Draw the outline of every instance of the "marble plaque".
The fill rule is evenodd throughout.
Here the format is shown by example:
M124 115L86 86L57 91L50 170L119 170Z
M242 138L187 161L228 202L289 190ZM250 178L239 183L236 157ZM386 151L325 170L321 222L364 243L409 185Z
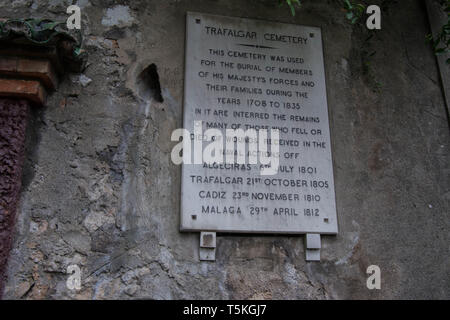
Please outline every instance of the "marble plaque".
M185 161L182 166L181 197L181 231L202 231L260 233L309 233L336 234L338 230L334 185L321 31L319 27L313 27L195 13L188 13L186 20L185 80L184 97L184 128L190 132L192 159L190 164ZM216 136L207 134L209 129L218 129L227 143L226 129L268 130L268 151L272 150L272 144L278 144L279 163L276 174L262 175L261 164L237 163L216 163L194 163L195 146L203 151ZM271 139L271 129L279 129L279 140Z

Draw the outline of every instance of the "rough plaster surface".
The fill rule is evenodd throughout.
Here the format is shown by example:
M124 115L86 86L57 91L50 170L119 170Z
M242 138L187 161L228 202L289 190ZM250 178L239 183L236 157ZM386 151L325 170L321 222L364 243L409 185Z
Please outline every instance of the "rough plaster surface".
M82 1L82 28L90 62L83 74L93 81L84 85L67 77L49 100L48 107L33 114L28 140L23 189L13 248L9 262L5 298L21 299L68 298L106 299L118 298L321 299L366 298L450 298L450 178L450 135L435 57L423 38L430 30L422 1L410 1L407 6L394 5L391 15L383 15L382 28L374 42L377 52L371 62L373 71L365 75L360 57L364 33L349 25L338 5L329 1L307 1L294 18L287 8L278 6L277 1L200 0L178 1ZM186 10L302 24L322 27L340 234L322 239L322 262L306 263L302 236L218 236L217 262L198 262L199 235L179 233L180 168L170 162L171 130L181 127L185 24ZM15 1L13 6L3 0L0 4L0 12L8 18L33 17L65 18L65 8L45 1ZM153 62L158 69L164 103L140 98L135 80L141 71ZM81 266L83 285L79 292L68 290L66 269L71 263ZM382 289L370 291L366 287L366 267L377 264L382 271ZM115 16L118 4L130 14L124 21Z
M7 261L12 243L14 222L16 221L16 212L20 196L22 168L24 157L26 131L29 105L28 101L24 100L18 100L0 97L0 293L2 292L6 277L5 271Z

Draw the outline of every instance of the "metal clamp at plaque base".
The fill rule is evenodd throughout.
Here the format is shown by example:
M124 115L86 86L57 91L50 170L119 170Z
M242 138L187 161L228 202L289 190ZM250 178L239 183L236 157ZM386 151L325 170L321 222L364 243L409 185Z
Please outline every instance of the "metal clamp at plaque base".
M320 234L306 234L305 236L306 248L305 253L306 251L306 261L320 261L320 260L321 239Z
M216 245L216 232L201 232L200 234L200 238L199 257L200 261L215 261Z

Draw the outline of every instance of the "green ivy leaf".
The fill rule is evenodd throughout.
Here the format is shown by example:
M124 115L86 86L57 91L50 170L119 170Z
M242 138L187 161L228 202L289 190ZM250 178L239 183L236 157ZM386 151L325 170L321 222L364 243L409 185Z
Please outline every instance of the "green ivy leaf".
M438 38L434 41L433 46L435 49L437 47L440 41L440 37L438 35Z
M437 55L441 55L445 53L447 51L446 48L440 47L442 48L439 48L435 49L435 54Z
M352 5L349 0L346 0L344 1L348 9L352 9Z

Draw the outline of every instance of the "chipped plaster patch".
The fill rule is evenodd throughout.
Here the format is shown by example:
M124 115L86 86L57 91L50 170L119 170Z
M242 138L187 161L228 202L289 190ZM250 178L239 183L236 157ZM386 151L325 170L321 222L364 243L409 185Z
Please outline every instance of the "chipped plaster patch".
M117 26L122 27L127 26L131 26L134 20L130 13L129 8L128 6L121 5L117 5L112 8L108 8L105 15L102 20L102 25L110 27L113 26Z
M349 236L351 239L351 245L350 249L344 257L335 262L335 265L339 265L348 264L348 263L354 252L354 250L359 241L359 232L349 232Z

